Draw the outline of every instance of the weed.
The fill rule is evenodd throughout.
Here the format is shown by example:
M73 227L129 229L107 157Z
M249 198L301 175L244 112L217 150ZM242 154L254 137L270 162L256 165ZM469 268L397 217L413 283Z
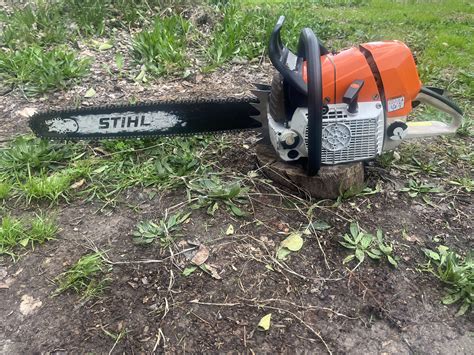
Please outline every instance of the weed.
M248 188L241 185L241 182L236 180L227 182L222 181L217 175L212 175L208 178L199 178L189 181L187 185L190 192L197 194L197 202L190 207L197 208L207 207L207 213L213 216L219 207L219 203L223 203L233 214L240 217L246 214L237 206L245 204L248 202Z
M444 283L448 285L447 292L442 300L443 304L449 305L459 302L461 305L456 315L459 316L464 314L471 309L474 299L474 256L471 252L467 257L463 258L459 255L445 246L438 246L436 251L428 249L423 250L426 256L429 260L427 265L424 266L425 270L432 273Z
M83 77L89 70L90 61L85 58L78 58L76 54L68 49L59 47L46 51L36 45L31 45L23 49L0 51L0 79L5 84L12 85L19 88L27 95L34 95L55 89L63 89L67 87L77 79Z
M103 257L103 251L82 256L73 266L63 273L58 276L55 280L57 287L52 296L56 296L68 290L72 290L81 295L81 299L86 300L97 297L102 294L109 279L105 275L106 273L111 271L111 267L106 264Z
M443 191L438 187L432 184L428 184L412 179L410 179L406 187L400 189L400 191L405 192L407 192L409 196L413 198L419 196L417 195L421 195L429 193L439 193Z
M434 161L425 162L416 158L416 157L412 156L411 158L412 162L410 164L402 165L397 166L402 170L409 171L411 175L415 175L419 173L423 173L430 176L439 176L443 175L445 171L442 167L445 161L440 161L432 162Z
M186 57L186 38L191 26L189 22L179 15L173 15L168 17L156 19L153 28L149 31L143 31L134 37L133 44L133 53L138 62L145 65L148 71L155 75L174 74L184 69L188 64L188 60Z
M461 189L465 190L468 193L474 191L474 181L471 177L465 176L467 177L459 177L455 179L449 181L448 183L452 185L457 186Z
M186 223L191 213L183 213L179 212L169 216L166 216L156 224L151 221L143 221L137 224L137 229L133 234L133 239L136 244L151 244L157 239L159 239L160 244L163 248L169 246L178 235L177 232L181 231L181 224Z
M393 163L396 159L394 153L394 151L386 151L379 155L376 160L379 165L385 169L387 169L391 167Z
M345 247L354 251L354 253L347 256L343 262L344 264L349 262L356 258L359 262L356 267L364 261L366 255L372 259L377 260L386 257L389 263L395 267L397 267L398 263L392 253L393 249L392 245L386 244L383 239L383 234L381 230L377 230L376 238L371 234L363 232L357 223L351 223L350 228L350 235L346 234L343 237L344 241L338 242Z

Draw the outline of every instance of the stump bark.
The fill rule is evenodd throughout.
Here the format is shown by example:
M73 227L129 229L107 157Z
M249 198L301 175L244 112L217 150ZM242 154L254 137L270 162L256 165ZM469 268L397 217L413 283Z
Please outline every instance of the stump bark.
M258 164L261 170L265 175L276 183L297 192L305 192L318 199L336 199L338 196L347 191L356 192L364 188L364 168L362 162L351 163L333 166L322 166L319 172L316 176L308 176L301 164L284 162L276 154L274 149L271 145L259 144L256 150Z

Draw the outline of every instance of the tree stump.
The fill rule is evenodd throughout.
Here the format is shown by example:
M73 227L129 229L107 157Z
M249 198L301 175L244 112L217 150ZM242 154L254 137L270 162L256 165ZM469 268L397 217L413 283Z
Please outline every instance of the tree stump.
M308 176L306 172L300 164L291 162L284 162L277 156L274 149L271 145L259 144L256 150L258 165L262 172L269 178L278 184L297 192L305 192L315 198L322 199L335 199L346 191L357 192L364 188L364 168L362 162L349 163L333 166L322 166L319 172L316 176Z

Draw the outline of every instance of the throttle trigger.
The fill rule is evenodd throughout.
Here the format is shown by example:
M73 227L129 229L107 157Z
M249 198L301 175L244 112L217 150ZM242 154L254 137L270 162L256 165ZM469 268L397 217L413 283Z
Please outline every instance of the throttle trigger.
M355 80L350 84L345 93L343 97L343 102L347 104L348 104L348 112L353 114L357 112L358 108L358 106L357 102L359 93L362 88L364 84L364 80Z

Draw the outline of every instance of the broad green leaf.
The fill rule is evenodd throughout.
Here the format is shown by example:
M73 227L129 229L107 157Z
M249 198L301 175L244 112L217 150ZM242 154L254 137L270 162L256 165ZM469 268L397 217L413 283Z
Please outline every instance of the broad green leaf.
M390 264L391 264L395 267L399 266L398 265L398 264L394 258L392 256L388 255L387 254L387 258Z
M455 315L456 317L464 315L468 309L469 309L471 305L468 300L469 299L466 299L461 306L458 311Z
M86 92L84 96L86 98L91 98L91 97L95 96L96 92L94 88L92 87L90 88L86 91Z
M393 248L391 246L382 244L378 244L380 245L378 246L381 251L385 254L391 254Z
M365 234L362 238L360 242L360 245L362 249L367 249L372 242L372 235L369 234Z
M365 257L365 252L360 249L356 249L355 254L356 258L360 261L358 262L363 262L363 261Z
M182 273L184 276L188 276L192 274L197 268L197 266L189 266L184 269Z
M354 222L350 224L350 230L351 234L355 240L358 237L359 233L359 228L357 223Z
M147 80L145 76L146 70L144 69L143 68L137 76L136 76L134 80L137 82L146 82Z
M440 255L437 253L429 249L424 248L421 250L423 250L426 256L436 261L439 261L440 259Z
M371 253L377 255L377 256L381 256L382 254L383 253L379 250L375 248L371 248L370 251Z
M271 313L268 314L261 318L258 324L258 328L259 327L264 330L267 331L270 329L271 321Z
M351 244L355 245L355 241L352 239L351 239L349 235L345 234L344 236L343 234L343 239L347 242Z
M375 250L373 249L369 250L371 251L367 250L366 251L367 255L372 259L373 259L377 260L381 258L382 257L378 254L373 253L372 250Z
M378 229L376 234L378 242L381 243L382 243L383 239L383 234L381 230L379 229Z
M361 231L360 231L358 236L355 238L355 242L356 244L360 243L360 242L364 236L365 234Z
M230 224L227 229L225 234L227 235L231 235L234 234L234 228L232 224Z
M345 264L351 261L355 258L355 255L354 254L350 254L352 255L348 255L343 261L343 264Z
M322 220L318 221L316 221L311 223L312 228L313 228L316 230L321 231L326 230L331 228L331 225L330 225L326 222Z
M338 242L346 248L351 249L355 249L356 247L355 245L351 244L341 241Z
M301 236L301 233L291 233L290 235L281 242L280 246L288 249L291 251L299 251L303 245L303 240Z
M19 242L21 246L26 247L28 245L29 241L29 239L27 238L20 240L20 242Z
M121 53L117 53L115 57L115 62L118 70L122 70L124 66L124 58L122 54Z
M445 254L449 251L449 247L443 245L439 245L437 248L440 254Z
M229 205L231 210L233 214L239 217L241 217L245 215L245 213L239 208L235 205L233 204L231 204Z
M460 291L459 292L448 294L443 297L442 302L443 304L448 305L452 304L460 300L464 292Z
M113 48L113 45L112 44L108 42L103 42L105 43L99 44L101 45L97 48L101 51L103 51Z
M276 256L278 260L286 260L286 257L292 252L288 249L283 247L280 247L277 252L277 254Z

